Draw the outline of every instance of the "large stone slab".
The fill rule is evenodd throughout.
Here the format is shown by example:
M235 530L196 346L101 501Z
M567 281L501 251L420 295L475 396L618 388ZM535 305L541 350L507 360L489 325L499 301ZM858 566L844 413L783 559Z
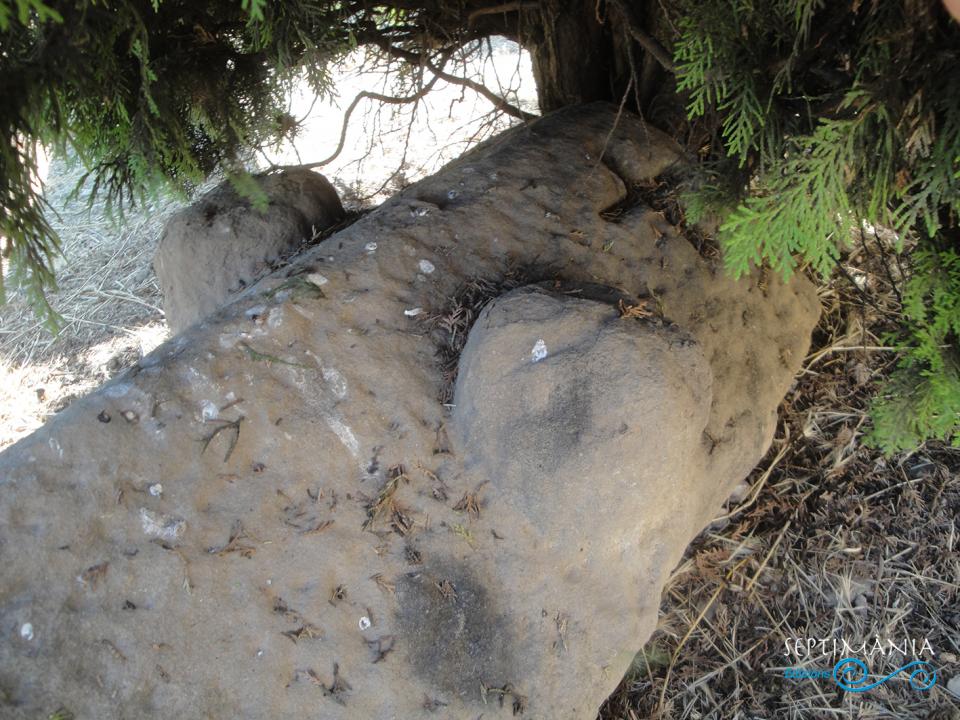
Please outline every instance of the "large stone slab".
M343 718L498 717L591 718L654 628L663 580L733 487L765 453L774 429L776 408L802 361L819 308L813 288L801 279L733 282L709 265L662 216L638 205L611 222L601 212L624 199L628 184L647 182L679 158L672 141L628 116L615 123L616 108L597 105L565 111L506 133L413 187L246 292L241 299L165 344L125 375L73 406L0 457L0 716L42 718L62 705L80 717ZM450 408L443 405L448 379L436 359L438 326L457 328L455 302L470 277L495 284L521 266L541 275L489 304L470 331ZM596 285L621 297L650 299L664 317L622 317Z
M269 272L271 266L299 249L316 234L343 219L344 211L336 191L325 177L307 169L292 169L255 177L257 184L269 202L263 212L240 196L228 181L209 191L193 204L175 214L166 224L154 258L154 266L163 295L166 319L173 332L179 332L211 313Z

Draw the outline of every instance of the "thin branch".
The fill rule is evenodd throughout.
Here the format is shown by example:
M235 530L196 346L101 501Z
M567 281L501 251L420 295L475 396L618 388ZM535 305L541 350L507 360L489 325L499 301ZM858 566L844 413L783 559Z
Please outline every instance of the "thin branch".
M636 23L632 11L620 0L607 0L611 5L617 9L624 20L626 29L633 39L657 61L667 71L674 73L675 67L669 53L660 42L650 35Z
M512 94L519 104L519 86L522 82L517 71L511 76L509 84L505 90L498 71L496 63L493 59L494 53L491 39L488 37L481 41L486 44L486 54L481 72L485 75L487 63L489 62L493 72L497 85L497 91L500 96L506 99ZM519 52L517 53L518 65L522 58ZM516 78L518 82L518 87L514 88L513 82Z
M344 149L350 120L352 114L360 102L365 99L377 100L382 103L396 105L414 103L420 100L430 92L440 77L436 75L419 90L411 95L398 97L367 91L362 91L356 95L348 107L344 115L339 141L335 151L328 157L323 160L314 162L299 166L303 168L315 168L324 166L334 161ZM287 166L278 166L282 168Z
M861 299L861 309L867 304L870 305L882 315L886 314L884 310L877 303L866 291L859 286L839 258L835 258L834 263L851 285Z
M420 105L416 104L412 110L406 130L402 154L397 169L393 171L389 177L385 180L377 190L368 197L373 197L385 191L388 185L396 179L405 169L407 162L410 140L416 119L417 111Z
M468 25L472 25L478 17L495 14L505 14L513 12L518 12L529 9L535 9L539 7L539 0L515 0L513 1L491 6L483 7L476 9L469 13L468 18Z
M528 113L513 105L479 82L449 74L443 69L455 48L445 49L441 55L441 62L439 66L430 61L425 54L419 54L401 49L392 45L382 38L372 37L372 42L388 55L421 69L426 68L434 76L417 91L411 95L399 97L368 91L362 91L355 96L345 112L337 147L331 155L322 160L297 166L304 168L316 168L325 166L334 161L342 152L345 146L350 119L357 106L363 99L371 99L386 104L400 105L419 102L432 90L438 80L443 80L449 83L473 90L491 102L497 110L516 118L526 121L537 119L537 115ZM289 166L274 166L274 169L285 169Z
M883 246L883 242L878 235L875 235L875 241L880 253L881 263L886 275L892 290L896 296L899 304L903 306L903 298L893 277L891 269L888 263L888 254ZM858 229L860 242L861 246L868 258L871 254L867 247L865 240L865 233L862 226Z
M596 164L594 168L598 167L603 161L610 141L618 126L623 113L626 102L634 83L634 76L632 75L622 97L612 126L605 138L600 154L598 155ZM625 190L629 190L629 184L624 177Z
M434 65L425 54L420 54L395 47L381 37L373 37L369 39L387 54L419 67L425 67L437 77L449 83L465 87L474 91L492 103L496 109L508 115L525 121L529 121L537 118L536 114L529 113L513 105L492 91L483 84L468 78L459 77L446 72L441 68Z

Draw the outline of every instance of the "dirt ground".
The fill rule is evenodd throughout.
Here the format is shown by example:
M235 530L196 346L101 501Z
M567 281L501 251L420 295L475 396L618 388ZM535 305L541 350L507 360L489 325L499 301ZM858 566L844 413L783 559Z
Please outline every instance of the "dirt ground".
M844 260L849 274L820 289L824 313L803 372L783 404L777 439L769 454L714 523L692 544L664 594L659 628L601 714L605 718L960 718L960 653L960 557L957 518L960 513L960 452L935 442L889 459L864 445L868 400L896 359L881 343L886 319L900 310L871 235L861 250ZM167 335L150 261L164 221L183 201L167 198L132 213L118 226L97 206L66 198L82 170L55 158L47 180L47 195L59 215L55 223L64 244L59 291L50 298L67 323L58 337L51 336L16 296L0 309L0 448L7 446L162 342ZM352 206L378 201L394 189L435 169L476 139L503 127L504 120L467 124L481 106L450 87L419 111L414 125L408 116L365 115L348 142L349 152L326 170ZM937 669L936 685L926 691L913 690L904 674L867 693L842 692L831 680L784 678L784 667L824 668L841 658L784 657L784 642L792 638L842 638L854 645L875 640L927 639L934 651L925 655ZM332 106L314 109L296 147L278 148L275 162L310 161L330 153L340 112ZM530 96L529 68L524 58L502 47L498 74ZM363 79L357 65L345 69L341 107L345 107ZM303 114L306 100L298 97L292 107ZM897 668L895 658L885 658L883 667Z

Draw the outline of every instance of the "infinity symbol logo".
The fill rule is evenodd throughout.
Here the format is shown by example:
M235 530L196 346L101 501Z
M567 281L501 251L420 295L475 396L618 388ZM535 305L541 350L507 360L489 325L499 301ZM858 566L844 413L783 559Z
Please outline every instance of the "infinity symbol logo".
M845 658L836 664L833 671L833 678L840 687L849 692L864 692L877 687L883 684L900 673L912 668L908 679L912 689L919 691L926 691L931 689L937 681L936 669L926 661L916 660L905 665L879 680L868 684L869 672L867 665L861 660L854 658Z

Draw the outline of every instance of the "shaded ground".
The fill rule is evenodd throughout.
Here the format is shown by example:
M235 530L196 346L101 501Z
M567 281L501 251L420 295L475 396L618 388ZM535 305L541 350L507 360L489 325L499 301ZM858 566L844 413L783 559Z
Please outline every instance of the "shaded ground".
M49 415L63 409L72 399L84 395L161 343L168 336L160 308L161 297L150 263L164 221L180 204L171 199L161 200L129 214L123 223L114 223L100 203L88 209L85 202L68 196L83 172L81 167L56 158L51 164L45 194L55 212L51 223L61 238L64 256L57 264L59 291L50 295L50 301L63 317L63 331L57 336L52 335L22 299L13 293L0 309L0 449L39 427Z

